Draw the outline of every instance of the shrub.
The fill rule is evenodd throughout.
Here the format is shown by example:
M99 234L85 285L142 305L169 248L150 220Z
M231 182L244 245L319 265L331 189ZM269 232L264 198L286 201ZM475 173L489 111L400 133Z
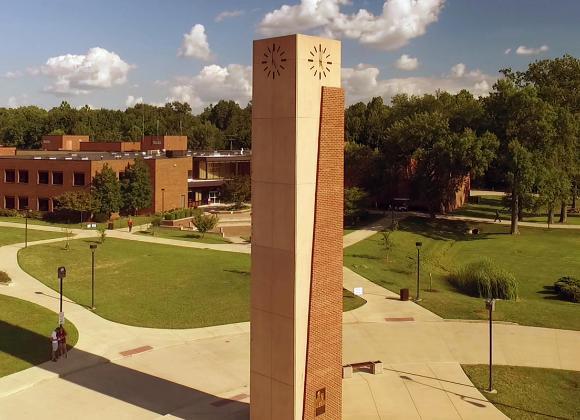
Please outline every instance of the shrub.
M573 302L580 302L580 280L572 277L566 276L567 277L562 277L554 283L554 290L564 299Z
M100 238L100 242L102 245L105 241L107 235L107 231L106 227L102 226L99 226L97 229L98 233L99 232Z
M214 214L204 214L202 213L194 216L193 223L197 230L201 233L203 238L206 232L212 230L217 224L219 220L218 216Z
M13 209L0 209L0 216L3 217L19 217L20 215L20 214L17 210Z
M514 275L507 271L500 268L490 259L485 259L480 261L474 262L463 266L449 276L448 279L455 287L471 296L489 298L496 298L510 300L516 300L518 296L518 285Z
M95 213L93 219L95 222L99 223L103 223L108 221L108 215L104 213Z
M0 271L0 284L7 284L11 282L11 279L7 273L3 271Z

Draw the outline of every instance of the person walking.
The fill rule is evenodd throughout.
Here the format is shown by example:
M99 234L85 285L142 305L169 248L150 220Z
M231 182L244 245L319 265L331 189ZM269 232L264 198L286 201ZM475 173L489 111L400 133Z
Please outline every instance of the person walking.
M501 223L501 219L500 215L499 210L496 209L494 223L496 222L496 221Z
M58 331L57 331L59 327L52 331L51 336L51 360L55 363L58 359L59 342L58 337Z
M132 218L129 218L128 223L127 221L128 225L128 230L130 234L132 232L133 222Z

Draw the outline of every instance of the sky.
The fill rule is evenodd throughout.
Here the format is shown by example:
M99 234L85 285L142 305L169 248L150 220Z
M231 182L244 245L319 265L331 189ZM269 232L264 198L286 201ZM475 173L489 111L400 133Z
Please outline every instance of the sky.
M421 94L440 89L454 92L467 88L477 96L487 94L499 76L498 70L507 67L524 70L531 61L570 54L580 58L580 0L334 0L237 0L19 0L2 2L0 11L0 107L36 105L51 109L65 99L72 105L122 109L140 102L159 104L175 100L189 102L195 113L220 99L232 99L244 106L251 98L251 66L252 40L293 33L320 35L343 40L342 81L349 104L381 95L387 103L396 93Z

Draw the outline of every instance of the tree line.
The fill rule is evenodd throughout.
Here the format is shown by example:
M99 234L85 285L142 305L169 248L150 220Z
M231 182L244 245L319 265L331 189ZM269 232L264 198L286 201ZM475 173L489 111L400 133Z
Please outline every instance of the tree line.
M543 206L548 209L548 223L553 223L556 211L560 213L560 222L565 222L569 204L575 209L580 178L580 60L569 55L558 58L532 62L525 71L501 70L503 77L495 83L489 96L477 98L467 91L456 93L438 92L421 96L396 95L388 106L379 96L366 103L357 103L347 108L345 116L346 148L345 178L349 184L365 192L377 202L386 203L393 182L410 172L413 198L425 203L431 213L442 212L467 175L479 186L507 191L506 201L511 211L511 233L518 233L518 221L522 220L523 212Z
M231 148L249 148L251 143L251 103L243 108L232 100L221 100L214 105L211 105L198 115L193 115L190 105L186 103L174 102L159 106L144 104L138 104L125 110L93 109L88 106L76 109L64 100L59 106L48 110L35 106L27 106L16 108L0 108L0 144L27 149L40 148L42 136L50 134L65 134L88 135L91 140L106 141L139 141L145 135L186 135L188 139L188 147L193 150L213 150Z

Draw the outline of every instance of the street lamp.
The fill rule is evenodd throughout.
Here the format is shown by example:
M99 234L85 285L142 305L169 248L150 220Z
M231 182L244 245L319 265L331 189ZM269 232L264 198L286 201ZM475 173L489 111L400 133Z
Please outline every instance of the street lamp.
M490 298L485 300L486 308L489 312L489 382L488 389L485 391L488 393L494 394L498 392L493 388L493 335L493 312L495 308L496 299Z
M421 301L420 296L420 250L422 246L422 242L416 242L417 254L417 279L416 296L415 300L416 302Z
M91 274L92 272L91 283L92 289L91 298L91 309L94 310L95 308L94 298L95 292L95 252L97 248L97 244L93 243L90 244L90 248L92 255L92 267Z
M27 248L28 236L28 232L27 234L28 228L28 219L30 215L30 211L28 207L26 207L25 210L25 248Z
M63 280L66 276L66 267L62 266L57 268L57 275L59 279L60 287L60 302L59 321L59 325L63 325L64 323L63 302Z
M165 188L163 188L161 189L162 193L162 214L164 214L165 206Z

